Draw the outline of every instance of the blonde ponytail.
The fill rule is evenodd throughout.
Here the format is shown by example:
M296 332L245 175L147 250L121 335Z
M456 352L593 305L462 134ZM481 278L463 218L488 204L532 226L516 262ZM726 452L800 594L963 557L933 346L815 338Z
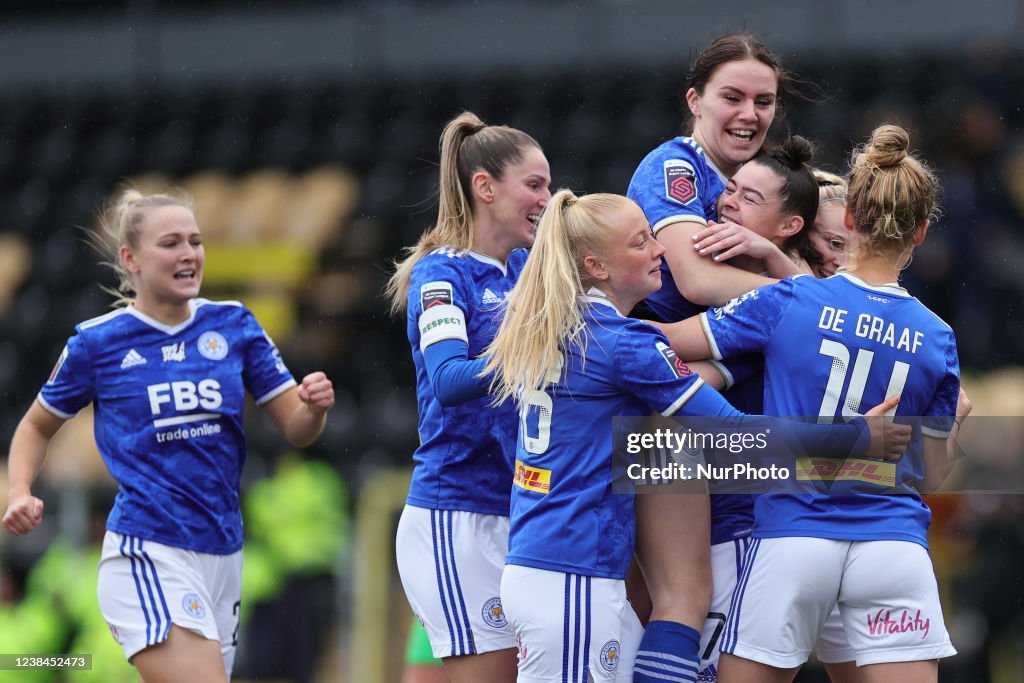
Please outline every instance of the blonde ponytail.
M600 218L631 203L626 197L610 194L596 194L577 197L570 190L562 189L554 195L542 214L537 231L537 237L522 273L507 302L507 308L496 337L484 352L488 362L483 374L495 372L491 391L497 404L516 396L521 387L526 390L543 390L562 367L565 349L575 344L583 349L586 344L582 297L591 284L582 267L584 259L604 237L610 228Z
M404 256L393 263L395 269L385 288L385 294L392 315L404 313L412 269L422 257L439 247L449 247L460 251L471 249L473 242L473 213L471 180L474 172L487 171L496 180L501 180L507 167L521 161L527 148L540 146L530 135L506 126L489 126L473 113L464 112L448 123L443 130L440 141L440 170L438 215L436 223L420 237L416 244L403 250Z

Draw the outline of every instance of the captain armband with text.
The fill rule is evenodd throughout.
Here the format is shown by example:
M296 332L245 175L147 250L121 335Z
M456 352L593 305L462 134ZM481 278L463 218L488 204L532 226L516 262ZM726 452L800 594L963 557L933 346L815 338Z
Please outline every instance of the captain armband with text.
M417 322L420 335L420 350L422 351L432 344L447 339L456 339L468 343L465 315L464 311L453 304L452 287L449 282L430 282L421 286L421 302L423 311Z

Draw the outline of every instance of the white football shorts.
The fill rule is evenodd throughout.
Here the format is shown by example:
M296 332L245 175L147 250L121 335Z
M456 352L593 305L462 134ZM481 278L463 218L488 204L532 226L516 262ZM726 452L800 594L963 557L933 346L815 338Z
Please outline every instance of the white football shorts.
M711 559L713 582L713 592L709 613L702 630L700 645L700 661L698 681L716 681L721 642L725 634L727 619L734 592L747 550L753 540L749 536L711 545ZM814 646L814 652L819 661L827 663L854 661L855 654L846 635L837 603L828 617Z
M100 608L113 636L121 646L129 660L140 651L165 640L172 624L195 632L208 639L218 641L229 678L232 670L236 650L241 601L242 550L226 555L200 553L107 531L104 539L99 567L98 594Z
M698 681L716 681L720 651L719 647L725 632L727 617L737 579L748 547L752 539L749 536L711 545L712 596L708 615L704 623L701 635L699 654Z
M461 511L435 510L406 505L400 518L396 540L396 558L403 587L412 610L425 627L435 658L483 653L515 647L516 641L503 610L500 595L501 578L508 547L509 517Z
M836 603L857 665L937 659L955 654L944 624L934 572L926 549L916 543L904 541L847 541L808 537L754 539L748 550L730 611L721 650L748 659L784 669L804 664Z
M507 564L502 578L501 593L508 617L518 643L518 683L547 683L551 681L567 681L571 683L630 683L633 679L633 668L643 633L643 627L627 598L623 580L584 576Z

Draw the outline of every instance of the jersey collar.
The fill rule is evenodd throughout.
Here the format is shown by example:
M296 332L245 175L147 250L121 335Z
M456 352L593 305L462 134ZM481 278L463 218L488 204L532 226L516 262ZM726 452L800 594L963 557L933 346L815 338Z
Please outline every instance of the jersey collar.
M620 311L617 308L604 292L595 287L591 287L589 291L582 298L585 302L593 304L598 304L609 307L621 317L625 317L625 315Z
M467 254L478 261L495 267L501 270L503 275L507 275L507 265L491 257L472 250L467 250Z
M192 299L188 301L189 309L189 316L182 322L172 326L160 322L140 311L132 305L127 306L125 310L142 322L169 335L174 335L191 325L195 318L198 305L198 299Z
M696 147L705 159L709 167L714 171L721 181L723 185L727 185L729 181L729 177L724 174L716 165L709 154L705 151L697 140L692 136L688 139L691 139Z
M867 283L859 277L847 272L840 272L835 275L843 277L860 287L874 291L891 295L910 298L911 296L908 291L897 283L890 283L879 286L875 286Z

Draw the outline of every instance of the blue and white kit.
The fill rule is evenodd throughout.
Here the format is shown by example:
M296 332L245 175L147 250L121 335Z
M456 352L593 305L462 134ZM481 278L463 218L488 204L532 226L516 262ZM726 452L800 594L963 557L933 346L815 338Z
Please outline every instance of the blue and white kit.
M192 299L189 318L175 326L163 324L129 306L79 324L37 399L46 409L65 420L93 402L95 439L108 470L120 486L109 517L98 579L98 600L105 620L129 659L138 651L167 639L172 623L219 641L226 670L230 676L235 653L241 596L242 528L239 485L246 454L243 419L246 392L262 405L296 385L276 347L250 312L239 303Z
M513 250L505 263L475 252L441 248L426 255L413 267L407 301L407 330L416 371L420 445L415 452L413 477L396 538L396 556L401 580L411 607L424 626L435 657L468 655L515 647L515 640L502 610L500 584L508 544L509 504L518 418L512 404L494 407L487 393L488 380L478 376L484 365L478 358L497 333L506 300L526 260L526 249Z
M230 554L242 548L242 525L239 498L240 475L246 456L243 416L246 391L262 405L296 384L276 348L252 314L239 303L192 299L190 317L179 325L167 326L129 306L79 324L37 399L48 411L68 419L91 402L95 405L94 426L97 446L111 475L120 486L106 526L109 531L203 553Z
M450 339L462 342L470 359L475 359L494 338L503 314L503 302L517 280L527 255L526 249L513 250L504 264L475 252L460 252L450 249L438 249L422 258L413 269L408 298L407 328L416 374L420 445L414 453L415 467L407 503L417 507L466 511L507 516L512 474L512 458L518 418L511 404L492 408L489 396L483 395L456 405L444 406L436 397L423 352L433 345Z
M715 357L762 351L765 359L765 411L778 416L816 416L825 421L853 417L891 395L902 396L896 414L913 418L914 436L906 453L896 463L847 462L825 491L817 478L808 476L808 493L767 493L756 498L753 542L744 560L721 650L783 669L802 665L836 603L858 665L931 659L954 654L943 624L936 583L927 554L927 530L931 513L916 491L924 475L921 438L947 439L955 411L959 388L959 368L953 330L898 285L872 286L846 272L829 278L798 277L755 290L700 316ZM811 570L799 559L812 555L821 559ZM783 637L777 629L779 622L796 626ZM891 568L880 582L876 568L881 565ZM786 590L780 590L778 576L787 576Z
M634 550L636 533L633 495L613 492L613 481L626 474L615 469L624 465L613 461L612 422L615 416L648 415L652 410L666 416L688 409L691 402L702 404L694 412L731 410L718 393L703 387L703 381L676 358L663 335L647 323L622 316L599 291L592 290L584 311L586 343L565 349L565 366L550 376L545 390L525 390L521 398L521 421L512 502L508 564L502 582L502 599L508 619L517 636L519 651L519 681L630 681L643 632L636 614L625 599L625 578Z

